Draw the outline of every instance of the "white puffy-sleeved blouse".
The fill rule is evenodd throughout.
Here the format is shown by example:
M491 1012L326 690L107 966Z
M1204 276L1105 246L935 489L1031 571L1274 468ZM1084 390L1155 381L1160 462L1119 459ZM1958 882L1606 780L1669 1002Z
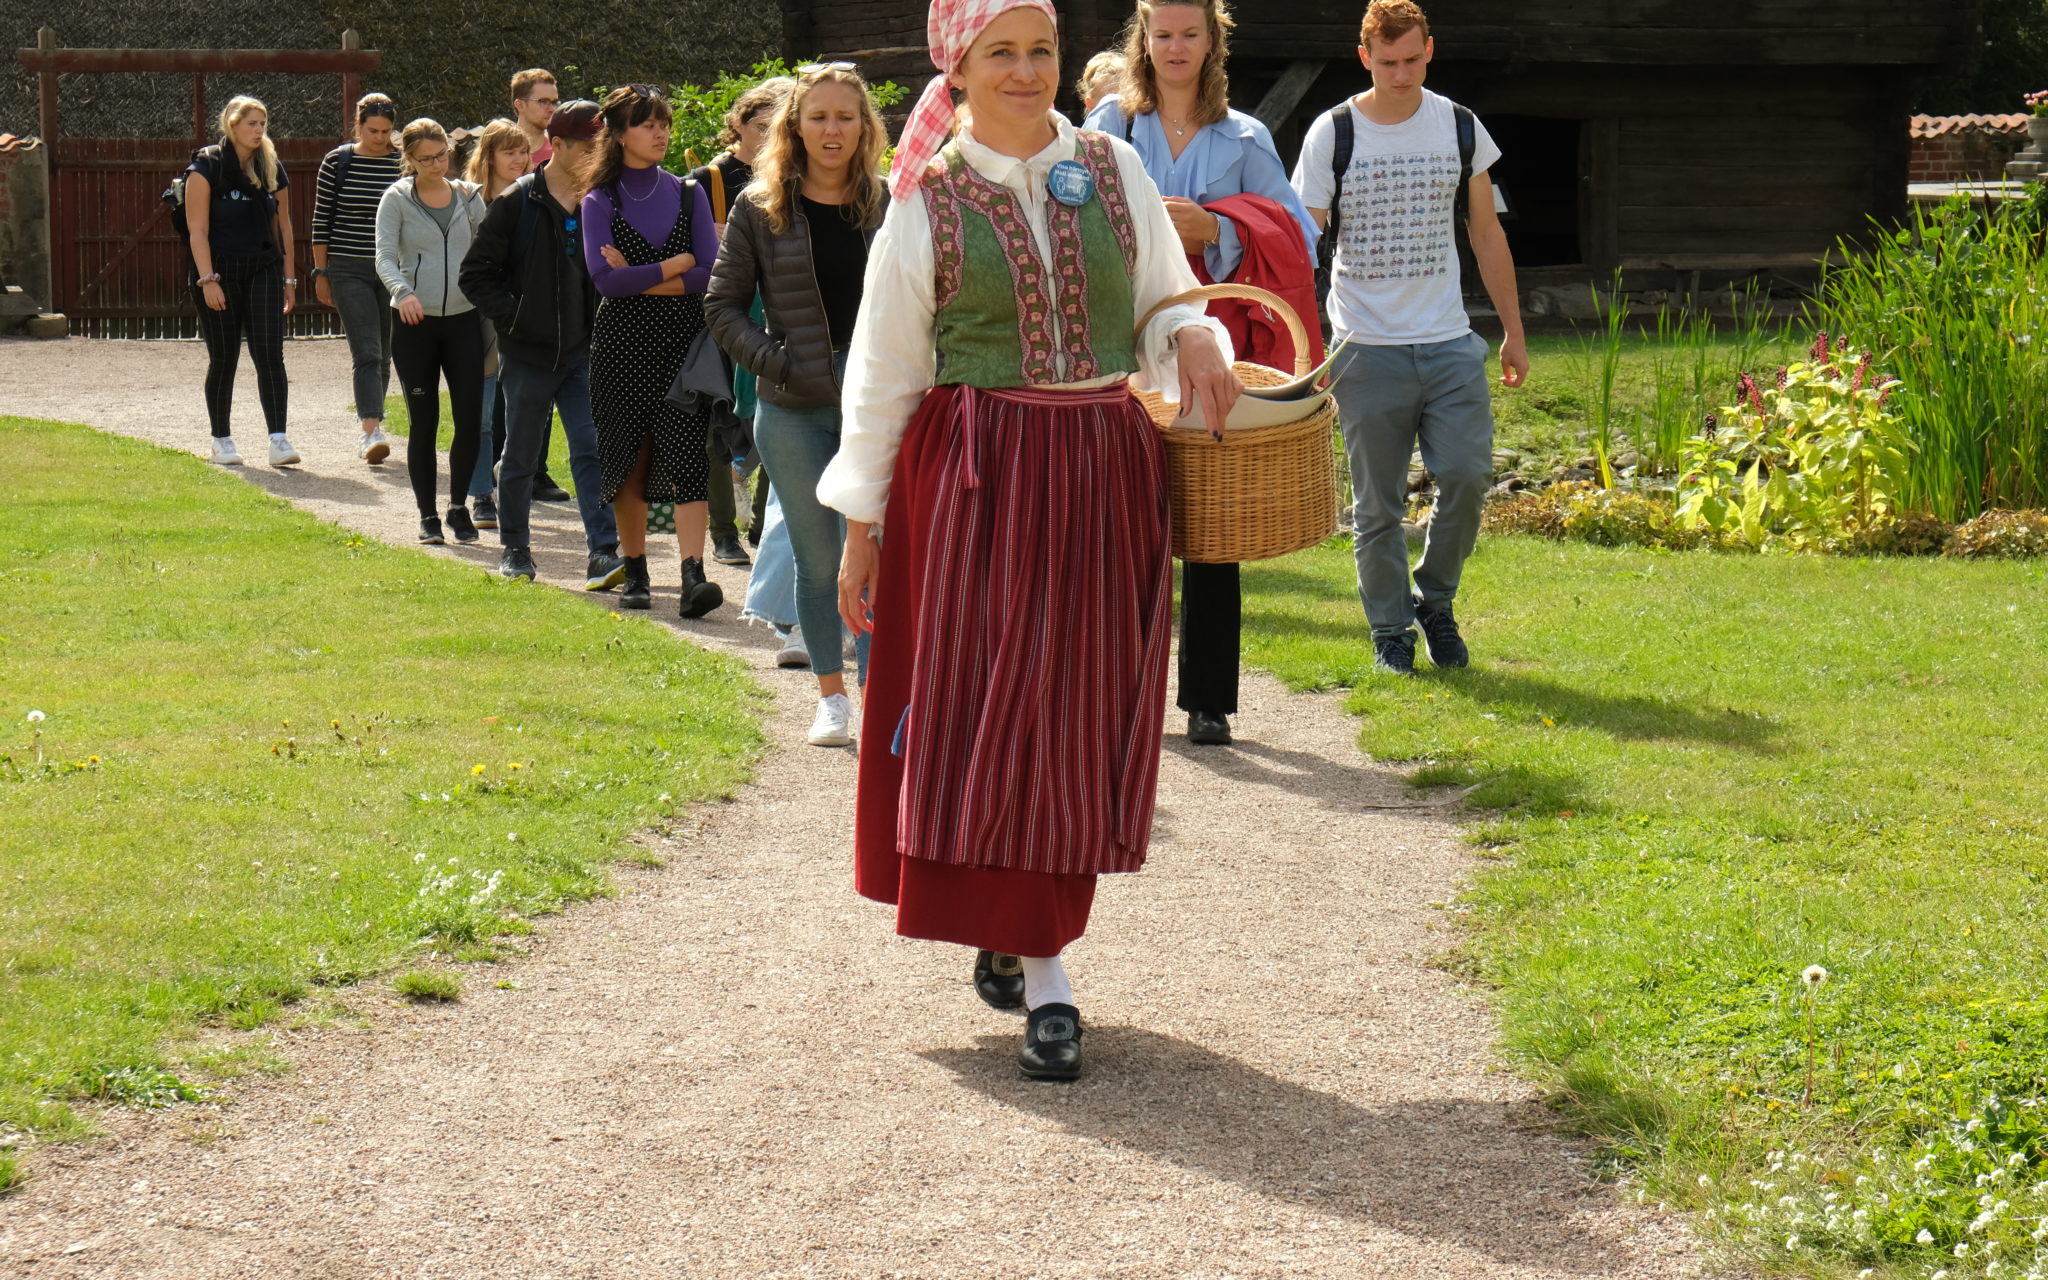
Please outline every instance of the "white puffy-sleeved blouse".
M891 206L870 250L860 312L851 344L842 393L842 431L839 449L817 486L818 500L856 521L882 523L895 462L908 423L935 382L937 357L936 279L930 223L922 188ZM1119 138L1111 142L1136 226L1137 254L1131 322L1162 300L1198 286L1166 208L1136 152ZM985 178L1018 193L1041 262L1054 271L1048 228L1046 179L1053 165L1077 156L1076 129L1064 117L1053 116L1058 136L1045 149L1022 161L989 149L964 128L957 139L963 160ZM1202 303L1172 307L1155 317L1141 337L1133 386L1178 401L1179 376L1173 334L1193 324L1211 329L1227 363L1233 350L1222 324L1206 317ZM1054 383L1056 387L1092 389L1122 380L1120 373L1083 381Z

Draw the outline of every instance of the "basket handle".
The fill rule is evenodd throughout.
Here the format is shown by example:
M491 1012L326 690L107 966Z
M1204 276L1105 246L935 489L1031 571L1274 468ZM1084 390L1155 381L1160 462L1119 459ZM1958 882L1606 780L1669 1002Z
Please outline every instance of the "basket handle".
M1292 307L1275 293L1255 286L1240 284L1222 283L1202 286L1166 298L1150 309L1136 324L1135 331L1141 341L1146 325L1165 309L1186 303L1221 298L1235 298L1257 302L1274 311L1288 328L1295 350L1294 372L1297 376L1308 373L1312 367L1308 337L1302 322Z

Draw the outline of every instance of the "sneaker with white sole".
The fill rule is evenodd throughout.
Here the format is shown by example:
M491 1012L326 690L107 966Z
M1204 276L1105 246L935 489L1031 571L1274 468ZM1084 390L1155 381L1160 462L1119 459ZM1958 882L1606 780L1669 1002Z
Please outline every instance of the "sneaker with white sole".
M818 709L808 736L809 744L827 747L849 746L853 740L850 729L851 715L850 699L844 693L825 696L820 699Z
M776 655L776 665L780 668L808 668L811 663L809 651L799 626L793 626L786 632L777 631L782 643Z
M381 428L366 435L359 451L359 457L367 463L373 465L381 464L389 455L391 451L390 441Z
M243 466L244 461L231 437L212 437L209 461L219 466Z
M270 438L268 449L268 461L271 466L290 466L300 464L301 458L299 453L286 437L278 435Z

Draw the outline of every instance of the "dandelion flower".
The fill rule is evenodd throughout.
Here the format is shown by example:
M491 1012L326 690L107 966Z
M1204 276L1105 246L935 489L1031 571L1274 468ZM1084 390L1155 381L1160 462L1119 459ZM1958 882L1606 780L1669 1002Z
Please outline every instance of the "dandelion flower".
M473 776L479 776L485 773L486 769L486 765L480 764L473 765L471 772Z
M508 767L513 771L517 771L523 769L523 763L514 761L510 763Z
M1828 970L1821 966L1816 964L1808 966L1802 973L1801 980L1809 990L1816 990L1826 982L1829 976Z
M31 709L27 714L26 720L30 723L40 723L46 719L46 715L43 711L35 709Z

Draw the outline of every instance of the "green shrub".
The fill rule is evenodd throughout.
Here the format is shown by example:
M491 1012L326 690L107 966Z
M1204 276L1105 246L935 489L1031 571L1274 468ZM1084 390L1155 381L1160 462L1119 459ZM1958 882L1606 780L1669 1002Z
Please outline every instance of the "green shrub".
M394 988L399 995L416 1002L452 1002L460 1000L462 992L461 982L458 976L442 971L416 970L400 975L394 982Z
M1674 533L1685 545L1698 545L1702 539L1697 532L1676 527L1671 502L1631 490L1588 488L1564 497L1562 519L1564 536L1602 546L1672 546Z
M1831 348L1824 332L1815 343L1811 360L1780 369L1775 386L1767 392L1746 372L1737 387L1742 402L1728 407L1685 447L1684 470L1678 485L1677 520L1681 527L1707 531L1758 548L1777 538L1802 548L1833 549L1895 515L1908 460L1916 449L1888 403L1901 384L1872 376L1873 357L1842 342Z
M2037 510L2012 511L1993 510L1957 526L1946 549L1946 554L1957 557L1978 558L2012 558L2048 555L2048 512Z
M1861 554L1899 556L1938 556L1948 550L1955 527L1932 516L1920 513L1906 513L1880 519L1867 527L1858 529L1852 537L1849 549Z
M790 65L780 57L755 63L747 74L721 72L708 88L690 84L671 86L670 95L675 114L669 150L663 166L675 172L685 173L705 163L724 149L719 139L724 127L725 117L739 97L768 79L793 74ZM870 94L878 109L885 110L899 102L908 91L893 81L870 85Z
M1565 536L1565 503L1573 495L1593 487L1584 482L1562 482L1549 485L1540 490L1527 490L1488 505L1482 513L1481 531L1496 534L1520 534L1560 539Z

